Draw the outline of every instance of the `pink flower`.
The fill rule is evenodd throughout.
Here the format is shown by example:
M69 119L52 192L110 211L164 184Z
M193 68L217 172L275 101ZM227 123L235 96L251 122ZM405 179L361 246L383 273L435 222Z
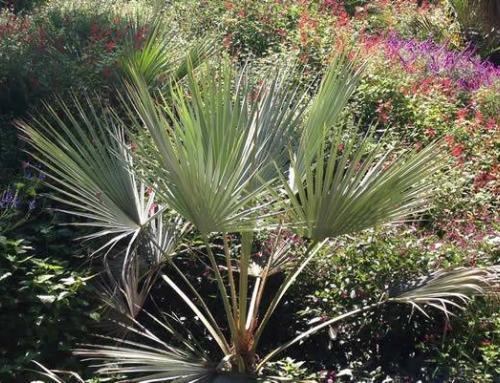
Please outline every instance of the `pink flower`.
M462 108L457 111L457 119L459 120L463 120L467 117L468 113L468 109L466 108Z
M106 43L105 48L107 52L112 52L116 47L116 42L112 40L110 40L110 41Z
M436 131L432 128L429 128L425 129L424 133L427 137L432 138L436 136Z
M157 211L158 205L157 203L153 203L150 208L149 211L149 212L151 215L155 213Z
M275 33L282 37L286 37L287 36L287 32L286 29L282 28L277 28L275 32L277 32Z
M491 340L487 339L485 339L481 341L481 346L485 347L486 346L490 346L492 344Z
M111 67L107 66L103 69L103 76L107 79L111 77L112 73Z
M479 189L485 186L491 181L492 181L496 180L496 176L487 171L484 171L477 175L474 179L474 186Z
M225 1L224 4L224 8L225 6L226 10L231 10L235 7L233 2L231 1Z
M453 136L451 135L446 135L444 138L445 142L449 145L450 145L450 146L454 144L455 140Z
M459 144L457 144L452 148L451 153L453 156L458 158L459 157L462 155L464 149L463 145Z
M484 119L483 115L481 111L477 110L475 113L475 120L477 124L481 124L482 123Z
M486 129L489 130L493 130L497 128L497 125L494 119L493 118L489 118L487 121L486 125Z

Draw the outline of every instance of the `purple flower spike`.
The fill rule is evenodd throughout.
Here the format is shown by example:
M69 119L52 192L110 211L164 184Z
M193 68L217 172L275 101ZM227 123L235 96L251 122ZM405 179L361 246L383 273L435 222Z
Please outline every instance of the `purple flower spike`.
M431 40L422 41L418 41L414 39L406 40L401 38L392 32L387 38L385 42L386 51L389 56L395 59L399 59L405 70L409 70L409 64L419 64L429 72L434 75L454 80L457 86L462 89L469 91L473 91L481 87L490 85L494 82L500 80L500 68L489 62L484 62L476 55L474 50L470 46L460 52L450 50L444 45L439 45Z

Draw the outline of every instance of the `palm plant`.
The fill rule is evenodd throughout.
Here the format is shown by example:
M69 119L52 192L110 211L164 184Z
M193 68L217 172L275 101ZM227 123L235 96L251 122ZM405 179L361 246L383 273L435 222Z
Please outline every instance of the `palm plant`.
M474 44L474 48L478 50L483 57L498 58L500 35L499 29L500 27L500 4L494 0L449 0L449 3L466 39Z
M65 121L48 106L47 111L58 122L52 125L45 118L18 124L38 161L44 164L52 186L59 194L58 200L70 206L64 212L82 217L84 225L96 226L97 230L88 238L105 240L100 252L122 245L123 253L122 280L154 280L157 272L193 313L221 351L219 360L212 360L192 333L177 329L175 316L171 314L158 318L142 310L145 316L162 327L167 336L165 340L144 327L134 316L141 310L144 299L122 289L130 314L128 323L116 323L130 334L126 339L103 337L112 343L82 346L76 353L97 361L100 373L139 382L205 382L221 380L227 374L235 379L239 374L256 380L268 361L303 339L343 319L388 303L408 304L420 312L432 306L451 316L452 307L462 307L473 295L485 293L497 279L496 269L464 269L439 273L406 288L389 292L376 303L327 320L314 326L263 356L259 354L262 336L273 314L290 287L302 271L332 238L413 217L428 206L433 186L429 179L443 164L439 141L420 150L392 156L373 127L364 131L341 123L346 104L356 87L363 68L340 53L329 67L314 97L293 82L294 70L279 68L266 74L264 81L252 86L247 69L238 71L225 61L216 69L207 68L195 73L188 59L185 82L175 81L161 92L152 92L143 70L129 65L129 79L123 99L127 117L110 112L98 118L90 100L86 108L77 100L77 115L65 107ZM175 262L177 244L188 227L203 240L207 260L218 289L218 303L223 307L225 323L221 323L204 297ZM252 248L255 232L273 232L268 258L259 264L253 263ZM302 255L291 253L283 234L287 229L303 235L307 247ZM272 275L285 271L286 277L276 292L265 290ZM155 191L146 196L144 184ZM138 259L146 271L137 272ZM239 238L240 246L234 246L232 238ZM218 247L210 239L218 237ZM168 221L166 215L179 217Z

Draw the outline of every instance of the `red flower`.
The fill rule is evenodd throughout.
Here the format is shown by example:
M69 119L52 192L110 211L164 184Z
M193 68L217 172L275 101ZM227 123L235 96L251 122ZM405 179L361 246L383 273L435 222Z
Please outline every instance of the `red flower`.
M103 76L107 79L111 77L112 73L112 69L108 66L106 66L103 70Z
M227 34L223 39L223 45L225 49L230 49L232 44L232 34Z
M493 118L489 118L487 121L486 125L486 129L489 130L493 130L497 128L497 125L494 119Z
M490 346L492 344L491 340L487 339L484 339L483 341L482 339L481 346L485 347L483 346Z
M107 41L105 48L107 52L112 52L116 47L116 42L112 40L111 39L108 43Z
M481 111L477 110L475 114L475 120L477 124L481 124L482 123L484 119L483 115Z
M444 138L445 142L449 145L450 145L450 146L454 144L455 140L453 136L451 135L446 135Z
M444 326L444 332L449 332L453 330L453 329L450 322L446 321L445 325Z
M275 33L282 37L286 37L287 36L287 32L286 29L281 28L277 28L275 32L277 32Z
M496 180L496 176L487 171L484 171L477 175L474 179L474 186L477 188L481 188L488 184L491 180L492 181Z
M42 27L38 27L39 46L39 48L44 49L46 45L47 41L47 34L44 28Z
M432 128L429 128L425 129L424 133L427 137L432 138L436 136L436 131Z
M102 38L102 34L100 30L100 28L97 24L93 23L91 26L90 33L90 37L91 41L98 41Z
M456 144L452 149L451 153L453 156L458 158L459 157L462 155L464 149L463 145L459 144Z
M468 109L466 108L462 108L457 111L457 119L459 120L463 120L467 117L468 113Z
M135 34L134 39L135 47L138 48L142 45L143 42L146 38L148 31L147 27L144 26L140 28L139 29Z
M380 102L379 105L376 110L379 120L383 122L383 123L387 123L389 121L390 113L392 109L392 102L393 101L389 100L385 102Z

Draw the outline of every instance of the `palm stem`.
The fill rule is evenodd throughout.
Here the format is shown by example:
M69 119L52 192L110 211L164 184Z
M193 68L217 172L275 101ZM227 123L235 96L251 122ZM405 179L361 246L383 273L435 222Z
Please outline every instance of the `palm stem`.
M241 251L239 283L239 330L244 331L246 322L247 312L248 279L248 271L251 253L252 237L252 233L242 233L242 242Z
M228 269L228 279L230 287L231 299L233 311L233 315L236 319L237 315L237 306L238 308L236 289L234 278L233 270L231 260L231 256L229 243L228 238L225 233L223 236L223 243L227 269Z
M258 315L258 309L257 311L258 305L258 298L260 294L260 288L262 279L261 277L257 277L254 286L250 304L249 307L248 316L246 322L245 329L248 331L252 329L255 322L256 315Z
M271 302L255 334L253 350L255 350L262 334L270 318L286 292L294 282L298 276L314 257L326 241L325 239L321 242L313 241L308 247L305 254L305 258L299 263L293 272L288 275Z
M188 279L182 271L177 267L173 261L168 264L170 264L182 279L186 283L197 299L197 300L205 312L207 316L207 318L211 321L220 337L225 341L228 351L230 348L216 320L213 316L211 312L203 298Z
M177 286L173 280L166 275L162 273L162 277L167 284L176 292L199 318L206 328L210 333L226 356L230 354L230 349L224 337L220 337L217 330L213 326L210 322L203 314L190 298Z
M188 287L195 296L199 304L207 315L208 320L210 320L213 327L217 332L220 338L224 340L227 350L231 349L230 348L225 337L220 329L220 327L217 322L202 296L199 293L183 272L178 267L170 256L170 254L164 253L161 255L166 258L168 263L174 270ZM162 251L161 247L150 233L146 231L146 235L147 235L150 242L154 246L159 250ZM159 267L156 271L152 270L150 274L154 276L160 269Z
M236 339L237 334L236 330L235 321L231 311L231 306L227 295L227 291L224 282L214 255L212 250L210 246L209 240L207 234L203 233L201 235L206 247L207 251L207 255L209 259L214 272L220 294L223 301L223 304L229 327L231 334L231 339Z

